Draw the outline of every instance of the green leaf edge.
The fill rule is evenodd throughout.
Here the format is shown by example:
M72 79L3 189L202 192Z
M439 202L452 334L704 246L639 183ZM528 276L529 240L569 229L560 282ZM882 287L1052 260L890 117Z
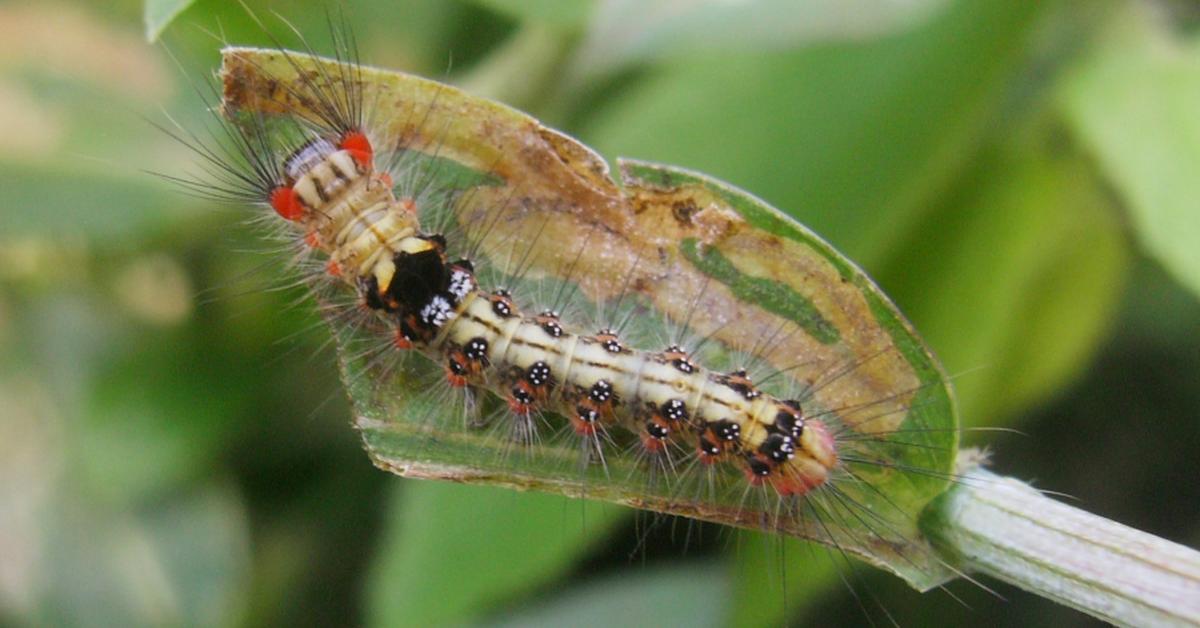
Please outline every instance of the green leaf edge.
M181 14L193 4L196 0L145 0L143 7L143 19L145 30L145 35L147 42L152 43L156 42L169 25ZM153 7L160 7L164 9L156 11Z

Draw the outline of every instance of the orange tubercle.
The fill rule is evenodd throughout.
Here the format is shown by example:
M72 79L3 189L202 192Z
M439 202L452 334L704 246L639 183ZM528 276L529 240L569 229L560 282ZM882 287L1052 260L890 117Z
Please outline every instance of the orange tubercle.
M510 396L507 400L508 407L511 412L516 415L523 416L529 415L531 411L531 407L530 405Z
M281 186L272 190L269 199L270 204L280 216L287 220L292 221L298 220L304 213L304 208L292 187Z
M643 445L647 452L654 454L661 453L665 448L665 441L655 438L647 433L644 432L640 434L640 438Z
M445 373L448 384L452 387L457 388L463 388L467 386L468 382L466 377L462 375L458 375L454 373L448 368L447 368Z
M761 486L766 479L765 477L754 473L749 467L742 467L743 474L749 484L756 487Z
M340 148L348 152L363 170L368 170L371 166L373 158L373 149L367 136L363 133L359 131L351 131L344 134L341 139Z

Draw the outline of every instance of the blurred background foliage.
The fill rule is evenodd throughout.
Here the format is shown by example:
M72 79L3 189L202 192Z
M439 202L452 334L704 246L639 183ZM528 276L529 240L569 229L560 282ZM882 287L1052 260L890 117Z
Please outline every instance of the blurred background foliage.
M650 527L625 510L534 494L403 480L372 469L350 426L324 328L279 272L279 261L246 224L247 212L189 199L147 172L195 172L193 157L146 120L203 128L206 112L195 91L215 69L219 43L271 44L237 4L210 0L149 2L147 26L138 0L101 3L57 1L0 3L0 621L17 625L255 625L267 623L410 625L560 625L861 623L885 610L904 624L1082 625L1084 616L990 581L1006 601L964 583L921 596L887 575L853 570L822 549L682 522ZM694 168L738 184L797 217L865 266L912 319L955 376L967 425L1017 427L1023 434L972 433L968 443L991 447L996 470L1075 497L1084 508L1190 546L1200 545L1200 486L1193 471L1200 434L1200 8L1181 1L1005 0L646 2L631 0L346 0L344 10L366 61L446 80L520 107L602 151ZM284 36L273 9L326 51L325 3L250 3ZM178 64L144 36L162 30Z

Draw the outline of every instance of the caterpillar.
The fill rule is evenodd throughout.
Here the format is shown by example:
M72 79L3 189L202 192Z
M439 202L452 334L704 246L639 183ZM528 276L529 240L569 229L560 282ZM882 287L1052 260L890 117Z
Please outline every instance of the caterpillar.
M415 350L443 366L449 386L484 388L503 398L516 419L523 422L533 413L553 410L567 417L579 436L590 437L607 424L633 430L649 454L659 455L679 433L695 441L696 457L703 463L735 462L752 484L767 483L781 495L802 495L824 483L838 459L832 439L821 420L804 416L799 401L777 399L757 389L744 369L720 374L701 367L677 344L655 353L626 346L611 328L588 334L569 330L552 309L533 315L523 314L507 291L480 289L470 260L449 261L444 236L421 231L411 200L405 204L393 194L391 175L375 169L373 149L362 129L338 119L335 135L319 135L293 151L282 163L283 178L275 181L268 195L270 206L294 227L314 249L327 256L327 272L356 290L362 304L393 324L396 348Z
M859 269L811 233L750 196L694 173L640 162L621 162L622 188L614 183L603 160L578 143L510 109L425 80L363 66L348 46L332 60L286 50L225 49L220 146L179 134L202 158L206 176L176 180L201 195L265 208L317 296L340 344L352 399L370 399L356 421L376 465L407 475L511 483L603 497L649 509L823 540L931 587L948 578L947 568L919 546L915 507L938 493L948 480L957 440L949 387L939 365L895 308ZM508 456L514 442L529 455L517 465L487 459L488 452L458 436L496 425L501 436L486 443ZM410 354L424 364L394 370L388 362ZM546 429L575 444L557 448L539 437ZM564 450L582 460L566 469L554 458ZM398 442L404 458L380 453ZM568 292L585 304L565 308ZM442 386L421 378L432 369Z

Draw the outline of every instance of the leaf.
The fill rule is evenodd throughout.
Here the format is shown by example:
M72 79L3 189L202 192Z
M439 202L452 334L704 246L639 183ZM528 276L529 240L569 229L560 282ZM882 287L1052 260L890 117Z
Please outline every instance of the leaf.
M6 206L0 209L0 231L7 236L60 236L64 234L82 234L97 242L110 243L126 238L164 232L190 217L188 204L145 175L139 180L77 170L65 177L61 168L0 161L0 188L6 189ZM43 211L27 211L28 208L43 208ZM103 199L103 205L97 206L96 199Z
M648 569L632 575L609 576L585 583L517 615L484 625L496 627L543 626L569 626L575 628L622 626L671 625L700 627L724 625L722 617L730 602L729 579L718 562L690 561L672 569Z
M579 53L578 64L585 74L609 72L627 64L672 58L785 49L825 41L865 39L906 28L934 14L946 4L946 0L916 0L904 2L882 3L869 0L810 0L806 2L787 0L752 0L745 2L681 2L669 0L609 0L600 4L588 26L588 31Z
M143 10L143 19L145 27L145 36L147 41L152 43L156 41L175 18L195 2L195 0L145 0Z
M885 277L952 372L964 373L956 382L961 411L971 425L994 426L1059 388L1064 380L1078 373L1113 320L1121 296L1128 259L1116 215L1079 157L1053 153L1049 129L1036 129L1027 137L984 152L976 168L929 218L918 239L892 260L890 268L905 269L932 258L940 262L918 274L897 271Z
M369 583L368 611L374 625L462 625L485 611L564 572L579 558L607 535L614 524L623 520L626 510L584 501L569 501L559 496L491 490L487 487L421 482L405 482L393 494L391 537L385 537Z
M43 546L39 548L49 582L39 623L86 625L180 625L215 626L227 624L237 608L239 586L249 573L248 528L242 505L229 487L214 487L173 496L151 512L90 510L86 502L68 494L45 515Z
M597 4L603 4L595 0L475 0L476 3L521 20L539 22L562 27L579 28L587 23Z
M587 148L517 112L417 77L367 68L360 71L366 101L379 103L381 145L398 145L442 186L471 192L442 207L469 234L471 225L491 225L477 261L491 261L494 268L513 268L511 242L522 244L520 261L530 278L569 278L584 300L609 303L622 293L652 313L633 320L646 338L665 332L666 317L714 340L704 363L729 365L735 358L727 347L759 347L760 358L811 391L808 408L862 435L863 446L894 464L876 466L838 488L856 505L897 514L889 539L849 517L837 527L800 517L778 517L779 532L840 543L845 550L905 575L915 586L928 587L948 576L940 564L925 553L914 520L923 505L943 490L956 452L956 417L943 372L901 315L861 270L810 231L754 197L705 176L671 167L631 161L621 162L621 188L609 178L606 164ZM334 325L346 383L367 448L376 465L403 475L534 489L590 498L758 529L776 506L738 489L703 498L699 488L646 484L635 462L618 458L580 471L577 443L548 442L533 456L507 455L512 441L471 429L437 395L422 395L429 374L385 371L358 348L374 339L346 325ZM224 51L226 110L312 116L294 95L305 90L296 68L332 62L266 50L234 48ZM764 345L766 329L796 329ZM344 76L341 70L326 67L308 76ZM493 220L499 207L506 208L502 220ZM528 240L535 232L542 247Z
M1026 40L1047 4L1000 1L956 2L948 11L914 31L879 41L808 49L786 54L687 59L660 65L648 77L623 91L620 99L585 119L580 133L604 153L630 154L657 161L686 164L737 183L785 210L873 273L882 270L889 254L900 246L957 173L970 163L993 121L996 95L1025 62Z
M1185 41L1168 33L1166 25L1153 23L1151 18L1133 8L1118 12L1096 50L1063 86L1061 100L1066 119L1084 146L1094 155L1102 171L1109 177L1127 205L1143 247L1194 293L1200 294L1200 173L1200 70L1200 37Z
M794 621L796 612L811 606L825 593L845 581L837 579L849 565L837 563L843 558L832 550L794 539L783 539L761 533L745 532L740 535L736 555L729 561L734 585L733 604L728 613L728 625L747 628L784 625L790 619Z
M187 371L176 368L182 359L215 354L219 349L211 343L199 348L170 335L156 338L147 334L126 341L130 354L106 356L112 364L94 369L93 392L86 405L87 411L75 428L73 455L81 476L79 490L98 502L135 503L173 492L208 468L226 447L237 424L234 419L256 389L242 384L256 375L253 368L217 361L191 360ZM187 421L164 420L163 418L189 416Z
M193 204L142 170L152 164L164 169L180 162L186 151L137 116L169 98L173 85L160 57L152 54L138 37L77 7L29 4L0 7L0 37L10 49L9 61L0 68L0 136L0 185L7 201L0 209L0 233L5 240L59 240L84 235L88 244L128 246L133 238L158 235L196 215Z

